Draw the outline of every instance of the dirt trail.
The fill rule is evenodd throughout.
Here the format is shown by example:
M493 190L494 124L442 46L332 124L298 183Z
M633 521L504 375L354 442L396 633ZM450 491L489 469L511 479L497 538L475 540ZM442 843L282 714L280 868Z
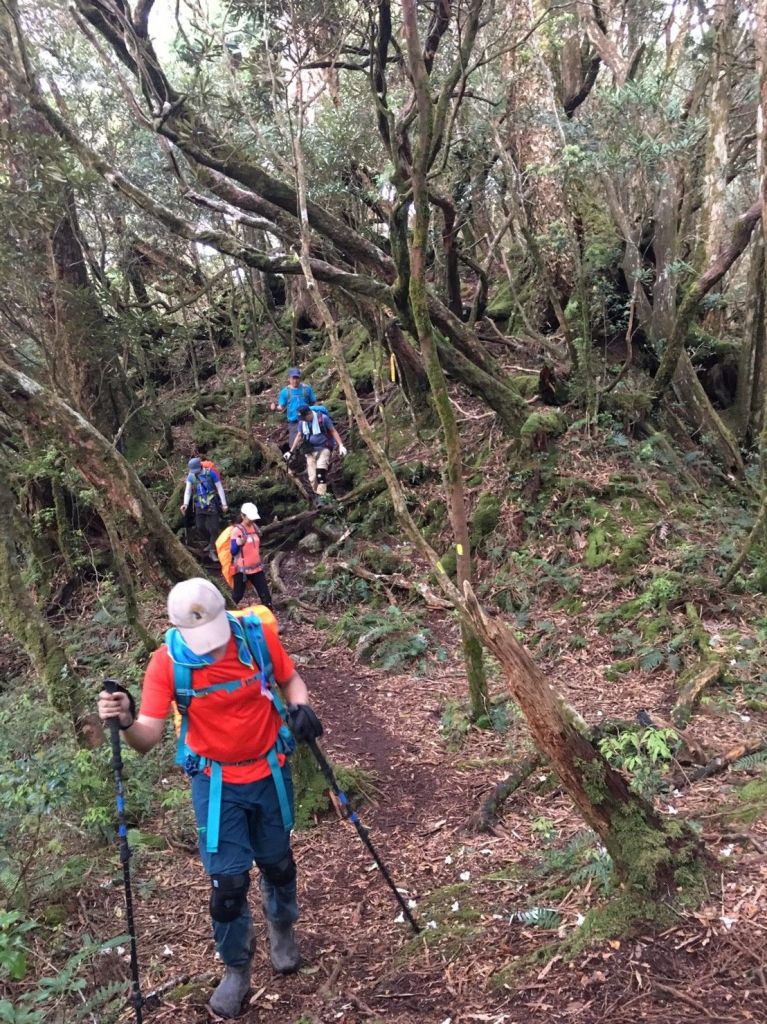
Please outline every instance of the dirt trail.
M326 730L325 749L338 764L362 766L374 773L378 794L360 811L384 859L426 930L416 941L397 919L398 909L351 826L332 818L295 837L302 915L299 930L306 966L295 978L275 977L269 964L259 912L254 914L259 942L253 969L253 1001L241 1021L281 1024L421 1024L474 1024L525 1024L538 1014L550 1024L634 1024L637 1020L678 1024L707 1019L728 1022L767 1021L767 991L760 965L748 952L763 946L762 909L767 882L767 859L755 857L722 874L721 909L680 917L679 926L659 936L600 944L567 963L557 959L503 978L504 969L558 937L517 923L515 913L540 901L539 860L547 845L536 828L540 820L554 821L562 844L583 828L562 792L539 786L536 778L510 803L495 836L476 836L467 827L468 816L491 784L501 777L522 741L524 728L513 722L507 735L473 733L465 748L451 751L438 729L445 699L464 699L464 683L453 624L445 618L432 623L449 655L445 664L429 663L426 676L380 672L358 663L349 649L328 646L327 634L310 623L283 622L283 639L305 678ZM138 921L147 987L182 973L204 978L177 1001L164 1003L148 1019L159 1024L200 1024L209 1019L204 1005L218 967L214 962L207 915L208 885L196 857L179 848L143 855L137 864ZM566 935L597 896L589 884L576 886L556 901ZM286 578L295 590L308 563L293 554L285 562ZM684 801L711 797L702 788L675 801L685 814ZM741 919L731 930L721 926L720 915ZM120 905L116 890L107 909L111 916ZM603 695L586 686L598 707Z

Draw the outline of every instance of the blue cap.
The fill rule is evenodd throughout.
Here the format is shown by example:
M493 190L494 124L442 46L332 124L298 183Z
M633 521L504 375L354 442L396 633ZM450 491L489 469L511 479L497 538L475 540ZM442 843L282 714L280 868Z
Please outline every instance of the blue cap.
M298 377L296 378L301 378L301 373L300 369L296 367L289 368L288 374L289 378Z
M188 462L188 469L193 472L199 472L202 468L202 463L201 459L197 457L192 457Z

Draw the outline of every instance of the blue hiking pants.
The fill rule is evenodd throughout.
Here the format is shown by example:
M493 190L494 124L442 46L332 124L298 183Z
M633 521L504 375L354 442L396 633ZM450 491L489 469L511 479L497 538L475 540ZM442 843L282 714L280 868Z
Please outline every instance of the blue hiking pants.
M223 783L219 844L218 852L211 853L206 850L205 834L208 814L209 777L201 773L192 777L192 798L198 830L200 855L207 875L236 875L249 872L254 861L261 870L278 864L290 855L290 835L284 828L276 789L271 775L259 781L243 784ZM249 961L251 954L251 914L247 901L239 917L228 923L212 921L216 949L227 966L242 967ZM296 879L281 885L275 885L262 875L261 892L265 916L275 922L294 923L298 918ZM286 762L282 771L291 806L293 802L293 790L290 769Z

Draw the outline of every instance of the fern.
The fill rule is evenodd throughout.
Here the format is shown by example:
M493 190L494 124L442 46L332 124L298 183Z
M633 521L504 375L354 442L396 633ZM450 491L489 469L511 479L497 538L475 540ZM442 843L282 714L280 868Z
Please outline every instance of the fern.
M756 769L760 769L767 766L767 749L748 755L736 761L733 765L733 769L737 771L748 771Z
M546 930L552 930L558 928L562 922L562 917L557 911L550 908L538 907L533 907L528 910L517 912L515 916L518 921L523 924L540 928Z
M440 661L447 655L442 647L432 649L431 631L423 627L416 616L405 613L397 606L389 606L384 611L357 616L352 609L340 618L334 632L335 636L344 636L348 642L354 643L357 657L387 671L393 671L423 659L431 650Z

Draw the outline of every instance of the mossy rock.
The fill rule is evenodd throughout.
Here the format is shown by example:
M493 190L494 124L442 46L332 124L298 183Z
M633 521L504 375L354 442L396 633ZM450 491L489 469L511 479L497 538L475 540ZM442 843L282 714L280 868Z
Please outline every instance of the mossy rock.
M530 398L538 394L539 384L539 376L536 372L535 374L527 374L515 375L511 377L511 385L519 394L526 398Z
M472 549L477 550L483 543L496 529L500 519L501 501L497 494L485 492L479 499L473 513L471 523L471 541Z
M341 479L343 483L349 490L353 490L362 484L370 474L370 464L366 454L363 450L358 450L350 452L341 462L340 465Z
M365 567L375 573L389 575L403 570L404 566L400 557L398 557L388 545L368 546L360 553L360 560Z
M734 809L730 815L734 820L747 824L752 824L767 814L767 778L762 777L748 782L738 790L737 796L741 806Z
M508 279L501 282L500 286L485 310L485 315L489 318L495 321L500 322L508 321L514 310L514 303L511 289Z
M534 412L529 415L522 426L520 436L523 447L529 450L542 451L548 448L550 441L564 433L567 428L567 421L563 413L556 409L548 409Z

